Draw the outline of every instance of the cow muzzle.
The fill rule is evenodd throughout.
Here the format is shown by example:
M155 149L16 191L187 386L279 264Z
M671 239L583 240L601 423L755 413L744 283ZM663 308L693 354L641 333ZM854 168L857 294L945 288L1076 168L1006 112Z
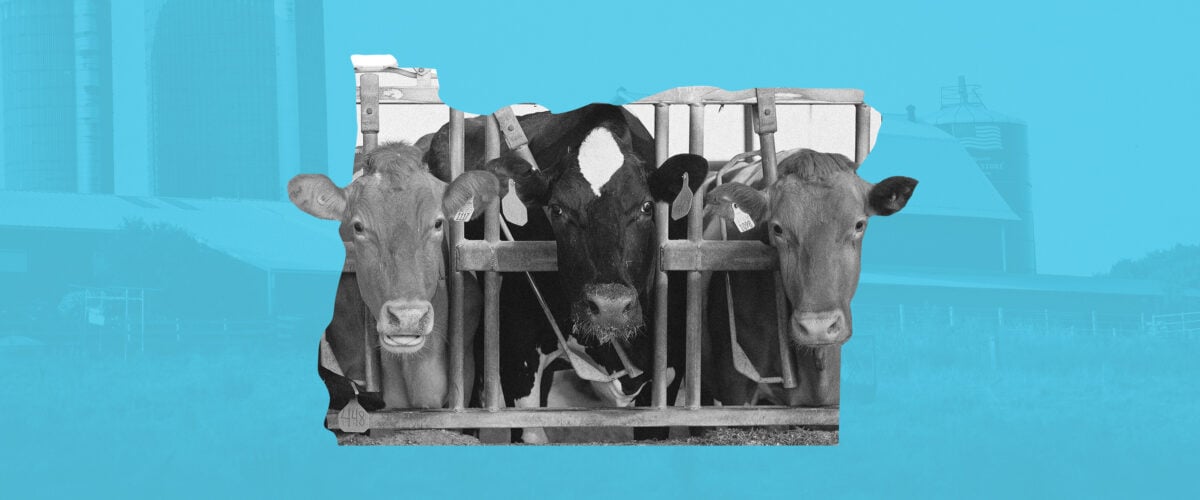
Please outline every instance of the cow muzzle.
M382 307L376 325L380 340L380 345L384 350L395 353L411 353L420 349L433 329L434 325L434 315L432 305L427 301L392 300L385 303Z
M616 338L627 338L640 332L645 325L636 290L629 286L618 284L602 284L600 285L589 285L584 288L582 307L577 307L575 330L578 334L594 338L601 343L606 343Z
M791 336L796 344L802 346L818 346L844 343L850 337L850 328L842 309L834 309L820 312L793 312L791 319Z

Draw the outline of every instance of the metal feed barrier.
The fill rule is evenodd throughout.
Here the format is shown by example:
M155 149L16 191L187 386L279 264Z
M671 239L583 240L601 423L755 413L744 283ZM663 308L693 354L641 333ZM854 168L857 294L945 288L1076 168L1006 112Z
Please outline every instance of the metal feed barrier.
M450 294L449 348L452 380L457 380L450 409L361 411L348 415L331 410L325 422L330 429L410 429L618 426L693 426L838 425L840 411L835 407L804 408L779 406L701 407L701 273L707 271L776 271L776 287L783 302L775 253L768 245L757 241L715 241L702 239L706 183L692 198L686 240L668 239L669 203L658 201L655 213L659 254L655 291L656 309L651 407L505 409L500 387L499 364L499 296L501 272L557 271L556 243L552 241L500 241L500 200L492 200L485 212L485 239L465 240L463 222L450 222L451 264L447 277ZM863 161L869 149L870 108L863 104L862 91L837 89L757 89L734 92L698 87L674 89L630 104L653 106L657 166L668 158L670 105L688 105L690 112L690 153L703 155L705 105L743 105L746 110L744 148L751 151L756 134L761 142L763 177L768 183L777 178L774 135L778 127L775 104L848 105L856 107L855 161ZM361 75L359 97L363 153L378 146L380 105L442 104L430 74L389 67L362 68L355 65ZM464 388L463 272L483 274L484 317L483 408L466 408ZM680 391L684 406L667 406L667 280L669 271L687 272L686 377ZM505 108L486 119L485 159L499 158L501 136L512 151L532 160L528 145L510 108ZM449 109L449 149L453 177L464 173L464 112ZM378 339L374 331L364 330L366 346L366 391L380 391ZM380 87L378 72L400 73L418 80L416 87ZM783 347L780 352L783 370L778 379L787 387L797 386L791 350ZM779 307L780 342L786 347L787 311ZM348 247L346 272L354 272L352 254Z

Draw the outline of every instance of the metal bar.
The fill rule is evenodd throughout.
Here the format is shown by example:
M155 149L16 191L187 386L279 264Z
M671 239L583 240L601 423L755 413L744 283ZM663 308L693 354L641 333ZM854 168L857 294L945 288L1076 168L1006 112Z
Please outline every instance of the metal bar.
M871 108L865 104L859 104L855 106L856 110L855 147L855 161L860 164L865 160L870 150Z
M702 273L698 271L689 271L687 275L687 303L685 365L688 409L700 409L701 379L701 338L702 296L701 283ZM688 218L688 242L694 244L700 244L703 236L703 207L706 190L706 185L701 185L692 199L693 206Z
M388 86L379 88L377 103L381 105L406 104L443 104L439 96L437 87L403 87ZM361 104L363 97L363 88L359 87L357 98ZM364 74L361 77L373 76L378 83L378 75Z
M529 162L535 171L540 169L529 147L529 142L511 106L498 109L493 115L497 121L500 131L503 135L507 146L519 156Z
M744 115L743 132L743 150L747 152L755 150L755 131L754 120L755 110L752 104L742 106Z
M705 107L700 104L691 104L689 107L689 153L704 156L704 129Z
M499 362L499 310L500 274L495 271L487 271L484 276L484 319L485 325L484 348L484 395L486 407L490 410L496 410L504 406L501 393ZM485 241L493 244L499 242L499 197L492 199L488 204L485 215Z
M501 151L499 125L494 115L485 115L484 156L484 161L489 161L500 157Z
M777 115L775 105L775 96L774 89L756 89L755 119L754 123L756 132L760 137L761 150L763 159L762 165L764 182L768 185L773 184L777 178L777 167L774 134L778 129Z
M797 380L794 359L789 339L790 319L790 313L787 309L787 300L780 271L773 272L776 303L777 337L779 348L781 382L784 388L793 389L797 387Z
M652 406L659 409L667 408L667 386L666 373L668 361L667 350L668 294L668 276L665 268L660 265L656 271L655 294L654 362L653 366L654 374L652 382ZM669 107L665 105L655 105L655 165L660 166L666 161L669 151ZM666 201L658 201L655 208L656 241L660 247L668 242L669 214L669 207Z
M756 98L755 89L747 89L731 91L710 87L678 87L637 100L630 104L703 104L707 105L720 104L747 104L754 103ZM783 103L796 104L836 105L857 104L863 102L863 91L856 89L818 89L796 88L771 88L773 92L779 96L778 100Z
M448 271L450 303L449 334L450 368L452 387L451 402L452 408L460 410L465 407L466 397L464 390L466 386L464 360L465 355L464 306L464 278L462 273L453 267L457 247L464 237L463 223L451 221L449 237L450 259ZM465 153L465 142L464 115L462 111L451 109L449 113L449 160L452 180L464 172Z
M371 152L378 144L379 122L378 108L379 104L379 77L375 74L363 74L360 80L361 105L360 114L360 125L363 141L363 153Z
M604 426L646 427L651 426L748 426L783 425L837 426L839 422L839 409L835 407L798 408L794 407L762 406L758 407L706 407L702 409L666 408L660 409L638 408L582 408L574 409L554 408L502 409L494 411L478 410L455 411L446 409L381 411L368 413L369 428L375 429L491 428L538 427L581 427ZM332 429L338 429L337 412L329 412L325 424Z
M373 150L378 144L379 122L378 111L379 89L379 75L367 74L361 77L360 81L362 96L362 103L360 109L360 127L363 141L362 152L367 153ZM374 326L373 315L364 302L362 309L364 328L363 334L364 344L364 353L365 387L368 392L381 392L381 380L378 338Z
M503 241L492 243L476 240L463 240L457 245L456 260L456 268L461 271L536 272L552 272L557 270L557 256L556 243L552 241Z
M711 240L703 240L699 242L672 240L660 245L660 267L666 271L756 271L777 269L777 252L773 248L758 241L738 240L727 241Z

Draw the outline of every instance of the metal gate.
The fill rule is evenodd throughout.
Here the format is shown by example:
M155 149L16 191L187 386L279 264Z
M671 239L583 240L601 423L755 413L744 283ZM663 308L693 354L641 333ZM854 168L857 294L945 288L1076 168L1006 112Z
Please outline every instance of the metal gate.
M369 429L494 428L608 426L699 426L838 425L839 410L835 407L740 406L700 406L702 292L699 288L702 271L776 271L777 295L781 296L775 251L758 241L715 241L702 239L706 186L693 195L686 240L668 240L669 203L658 201L655 214L659 252L655 290L656 309L651 406L620 408L505 408L500 391L498 301L501 272L557 271L555 241L500 241L500 202L496 198L486 207L484 240L465 240L462 222L450 222L451 262L447 276L450 293L449 345L452 380L457 381L450 408L367 412L361 416ZM870 108L863 104L863 93L859 90L770 88L731 92L711 88L691 87L664 92L629 104L653 106L657 166L667 160L671 105L689 106L689 152L704 155L704 106L745 106L744 149L752 149L755 134L760 139L764 177L768 183L776 179L775 134L778 128L776 104L843 105L855 107L855 161L863 161L870 147ZM392 68L355 68L361 75L358 92L364 153L378 145L380 105L442 105L429 74ZM477 272L483 276L484 300L483 408L466 408L463 379L463 272ZM667 289L668 271L687 272L686 376L679 396L687 403L683 406L667 406ZM523 134L506 125L517 121L508 107L485 120L485 160L500 156L502 136L512 151L532 159ZM449 147L452 175L456 177L464 172L464 112L449 109ZM376 334L366 330L366 390L379 391L379 364ZM380 87L378 72L400 73L418 80L415 87ZM779 379L787 387L796 387L790 349L780 349L784 369ZM330 429L341 429L337 412L329 412L326 423ZM787 312L779 308L780 333L786 331ZM346 272L354 272L349 248Z

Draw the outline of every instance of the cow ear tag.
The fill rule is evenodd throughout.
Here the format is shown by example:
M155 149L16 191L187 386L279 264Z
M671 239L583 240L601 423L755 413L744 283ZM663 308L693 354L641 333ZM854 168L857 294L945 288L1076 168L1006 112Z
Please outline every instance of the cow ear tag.
M452 219L457 222L464 222L469 221L474 211L473 197L467 199L467 203L455 213Z
M338 413L337 419L339 428L344 432L355 433L365 433L369 428L369 416L367 412L359 403L355 397Z
M755 227L755 223L752 218L735 203L731 203L731 208L733 215L733 221L739 232L743 233Z
M517 195L514 181L509 178L507 192L501 201L502 212L506 220L511 223L518 226L524 226L528 219L526 208Z
M691 209L693 194L690 188L688 173L684 172L682 178L682 187L672 203L671 210L671 216L673 220L678 220L688 215Z

